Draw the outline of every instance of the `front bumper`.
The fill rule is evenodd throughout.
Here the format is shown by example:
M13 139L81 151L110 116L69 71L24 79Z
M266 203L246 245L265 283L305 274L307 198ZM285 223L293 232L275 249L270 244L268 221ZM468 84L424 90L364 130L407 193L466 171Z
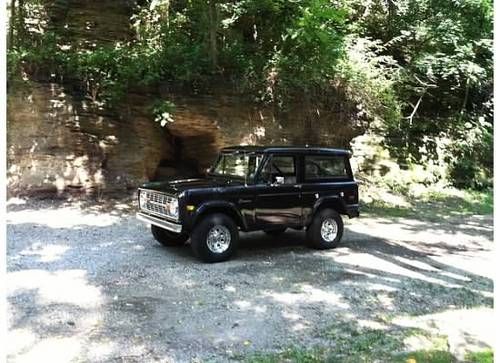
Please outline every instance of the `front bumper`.
M182 229L182 225L177 223L172 222L159 218L143 213L140 212L136 214L136 217L140 220L146 223L154 225L175 233L181 233Z

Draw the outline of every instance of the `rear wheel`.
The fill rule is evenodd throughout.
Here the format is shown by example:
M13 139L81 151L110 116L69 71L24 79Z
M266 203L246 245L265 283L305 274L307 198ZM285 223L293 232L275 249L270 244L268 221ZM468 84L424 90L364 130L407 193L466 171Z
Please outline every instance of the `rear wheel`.
M236 250L239 238L238 229L236 224L232 218L224 214L218 213L205 216L195 227L191 234L191 244L193 251L199 258L205 262L219 262L224 261L230 258Z
M161 244L168 247L173 246L180 246L184 244L187 240L188 236L184 234L177 234L169 231L160 227L151 224L151 231L155 239Z
M311 247L319 249L328 249L337 247L343 235L343 222L341 217L334 209L324 209L316 214L311 224L307 230L307 237L308 243Z

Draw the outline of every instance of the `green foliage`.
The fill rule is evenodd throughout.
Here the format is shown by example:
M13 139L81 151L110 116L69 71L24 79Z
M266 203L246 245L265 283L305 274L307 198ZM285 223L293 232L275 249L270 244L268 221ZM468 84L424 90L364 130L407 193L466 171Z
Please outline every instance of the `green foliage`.
M171 101L165 100L157 100L153 105L153 113L155 117L155 122L159 122L162 127L169 123L174 121L173 115L175 111L175 105Z
M380 356L374 354L370 354L366 356L343 357L340 359L334 356L330 356L324 351L319 350L315 351L305 350L294 348L285 351L281 353L272 354L256 354L248 357L243 361L251 363L279 363L283 362L304 363L341 362L377 362L381 361L395 363L406 363L412 361L420 363L452 363L458 361L450 352L442 350L422 350L409 353L405 353L390 357L388 355ZM480 360L476 362L492 362L492 360Z
M95 100L99 98L113 102L122 99L128 90L132 87L148 86L160 80L161 76L160 68L155 61L154 57L149 54L146 49L136 46L127 46L117 45L113 47L102 47L73 54L70 60L67 64L67 76L72 76L82 80L86 90L91 97Z
M471 190L459 190L452 188L424 188L423 192L410 189L405 190L401 195L397 195L390 193L381 193L384 187L378 186L371 189L366 189L362 191L363 198L362 209L363 213L382 217L395 217L412 218L436 222L459 216L484 215L489 215L493 213L493 194L492 190L479 191Z
M493 84L492 39L493 4L491 0L403 0L397 1L363 0L239 0L230 2L215 0L160 0L140 2L131 18L131 27L136 34L125 41L93 46L72 42L63 25L51 11L72 5L62 0L52 7L38 0L26 0L13 4L21 8L10 11L9 46L7 57L9 79L17 76L79 82L88 97L97 102L112 104L121 99L133 88L147 87L152 90L166 83L196 92L210 91L218 87L245 93L258 102L269 102L284 112L289 105L299 102L310 112L340 100L346 112L363 129L372 128L384 133L385 143L402 168L438 161L446 163L447 171L439 174L441 178L449 178L456 187L483 189L492 185ZM445 148L439 145L438 139L447 140Z
M71 48L66 57L53 57L60 53L59 44L64 44L63 40L45 35L34 37L40 39L34 48L32 43L21 52L16 47L9 50L12 74L20 69L14 64L36 65L53 64L58 67L58 76L80 78L86 90L92 99L100 98L109 100L118 99L133 85L154 85L161 81L167 80L195 88L208 87L213 79L227 78L238 90L260 94L262 99L273 100L274 94L282 97L299 92L303 96L313 88L330 88L329 82L333 77L337 60L343 55L343 39L345 31L345 11L327 0L270 1L243 0L232 4L216 3L218 18L212 21L209 16L209 2L197 0L183 2L156 1L147 7L140 7L131 20L138 38L128 43L84 49ZM217 36L217 64L215 70L209 63L210 54L208 34L213 27Z
M378 329L363 329L355 328L349 323L345 323L330 329L325 335L335 343L334 355L341 356L346 359L358 357L358 361L366 361L367 356L383 356L388 354L388 352L393 352L402 349L404 345L400 336L391 334L387 331Z
M422 350L409 353L405 353L400 355L394 359L394 362L406 362L413 361L421 363L452 363L457 362L455 358L450 352L442 350L432 350L428 351L426 350Z
M72 55L70 61L67 65L68 69L68 73L82 80L85 88L88 93L95 102L99 96L105 95L108 97L119 97L124 91L122 83L117 82L118 62L115 61L120 58L120 53L119 49L107 48L100 48L94 50L86 51Z
M454 185L463 188L470 188L483 189L492 186L493 182L493 124L482 116L476 120L470 120L464 124L458 123L452 131L454 141L450 146L449 150L451 155L448 159L450 166L450 175Z
M331 344L313 349L306 349L298 347L292 347L276 353L254 353L235 358L246 362L261 363L295 362L299 363L340 362L406 362L412 358L417 362L446 363L456 361L453 355L447 351L447 336L435 336L425 330L413 328L391 330L371 329L357 327L351 322L341 322L334 325L325 332L325 336L331 340ZM429 350L423 350L407 353L402 353L405 349L404 339L411 336L423 336L432 342L433 348Z
M335 87L344 89L347 98L356 105L356 113L361 119L369 120L375 125L390 122L395 122L401 118L400 103L394 91L394 76L396 64L391 57L383 55L384 47L380 41L350 36L346 40L346 52L337 65L335 71Z
M7 75L9 79L15 78L17 76L22 73L22 67L21 69L23 59L24 57L23 51L20 49L11 49L7 54Z
M314 363L325 362L326 358L324 350L319 349L313 350L308 350L297 348L289 348L282 352L276 353L256 353L243 358L242 361L250 363L277 363L281 362Z
M345 29L345 11L332 6L331 1L319 0L312 0L299 7L299 14L287 27L285 33L281 35L282 40L278 44L278 50L271 55L269 64L265 68L270 72L275 73L273 81L282 89L289 90L302 90L308 97L307 92L312 92L311 87L326 87L334 75L335 67L337 61L343 53L343 41Z
M494 359L494 355L492 350L488 349L487 350L475 352L468 352L465 358L467 362L476 363L493 363Z
M52 32L47 32L40 36L37 36L32 39L33 43L24 41L20 41L7 52L7 64L8 74L10 78L14 77L20 73L34 75L47 75L60 73L62 65L68 60L68 56L59 48L59 38Z
M491 185L492 155L491 131L493 120L491 111L493 66L492 59L492 1L467 0L463 1L427 0L405 0L385 4L379 1L367 2L351 1L350 7L359 9L364 15L357 23L356 29L359 35L383 40L385 47L384 54L396 60L399 66L395 79L394 86L401 104L404 117L400 118L386 119L384 123L387 145L402 164L422 162L422 155L438 158L433 137L445 137L451 139L451 147L446 151L450 165L450 176L457 186L480 188Z

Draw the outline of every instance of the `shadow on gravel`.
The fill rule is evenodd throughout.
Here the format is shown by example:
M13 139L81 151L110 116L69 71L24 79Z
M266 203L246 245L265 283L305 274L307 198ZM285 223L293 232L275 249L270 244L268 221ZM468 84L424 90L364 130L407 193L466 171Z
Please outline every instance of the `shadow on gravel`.
M440 223L427 221L410 220L402 218L395 219L377 219L378 224L382 226L387 225L397 224L402 226L402 229L411 233L430 232L437 234L446 234L451 235L462 234L474 237L486 234L493 236L493 216L475 216L473 217L469 217L466 223L459 219L451 221L444 221Z
M312 347L318 345L335 347L345 334L344 324L349 324L352 337L366 329L361 322L369 322L396 334L405 329L390 319L399 315L420 316L479 306L492 307L493 281L435 258L465 252L450 244L432 245L393 241L347 230L342 244L336 250L318 251L307 249L305 233L291 230L278 237L257 233L242 234L239 253L234 259L225 263L209 265L198 262L187 245L179 248L165 248L154 242L147 228L128 216L106 225L73 224L71 228L55 228L36 223L21 223L8 225L8 267L7 278L9 313L10 359L42 356L63 344L71 348L64 358L85 360L144 361L163 359L186 361L196 358L226 360L241 351L280 349L289 345ZM465 338L477 345L488 345L470 334ZM464 228L461 233L473 233Z
M110 197L100 198L96 197L90 198L84 195L73 197L69 200L65 194L56 199L52 194L47 199L39 198L35 198L27 200L15 198L7 201L7 205L6 209L7 213L25 211L32 211L41 208L45 210L52 211L58 210L64 208L79 208L89 214L97 215L103 213L107 213L125 218L136 211L136 191L127 195L121 195L114 197Z

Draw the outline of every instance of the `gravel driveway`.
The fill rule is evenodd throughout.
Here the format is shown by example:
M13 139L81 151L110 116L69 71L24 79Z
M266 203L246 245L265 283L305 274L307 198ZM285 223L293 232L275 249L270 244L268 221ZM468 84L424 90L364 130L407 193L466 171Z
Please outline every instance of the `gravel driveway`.
M392 331L408 328L418 328L446 337L446 344L454 355L462 358L467 350L482 349L492 345L493 289L493 216L473 216L434 223L408 219L362 218L346 221L346 230L342 245L333 251L315 251L304 247L304 233L290 230L280 237L270 237L262 233L242 234L240 251L232 261L216 264L203 264L194 258L189 247L165 248L154 242L147 226L135 220L130 202L114 202L103 207L98 205L48 201L29 202L12 199L8 204L7 276L9 361L109 361L118 362L173 361L177 362L238 360L255 352L275 351L291 346L309 347L336 344L327 333L346 324L356 329L378 329ZM433 342L411 336L405 338L406 349L422 349Z

